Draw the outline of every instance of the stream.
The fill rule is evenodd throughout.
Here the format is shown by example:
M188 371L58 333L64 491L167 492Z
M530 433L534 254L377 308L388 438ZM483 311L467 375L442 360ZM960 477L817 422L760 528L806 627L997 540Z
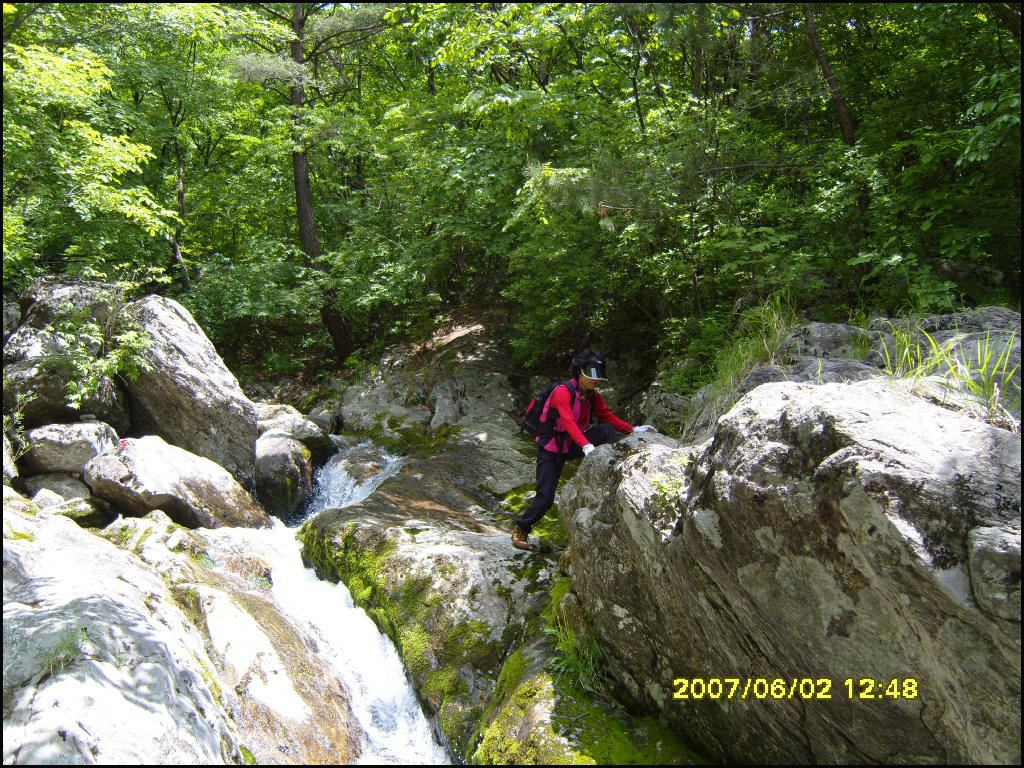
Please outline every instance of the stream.
M272 594L278 604L303 631L314 639L319 653L349 692L352 711L366 735L358 764L451 764L446 751L439 745L407 679L403 663L391 640L382 634L363 610L355 605L345 585L319 580L312 569L302 566L301 545L295 538L295 530L303 521L326 509L353 505L369 496L384 480L398 473L403 460L373 447L368 441L348 442L338 439L340 451L317 472L315 490L303 514L284 523L276 519L272 529L233 529L232 536L237 540L241 537L265 558L272 571Z

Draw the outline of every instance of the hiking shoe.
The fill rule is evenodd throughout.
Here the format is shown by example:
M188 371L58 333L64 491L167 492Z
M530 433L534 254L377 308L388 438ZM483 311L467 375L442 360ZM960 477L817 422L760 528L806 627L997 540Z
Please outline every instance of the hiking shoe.
M518 549L529 551L533 549L528 540L528 535L517 523L514 527L511 534L513 546Z

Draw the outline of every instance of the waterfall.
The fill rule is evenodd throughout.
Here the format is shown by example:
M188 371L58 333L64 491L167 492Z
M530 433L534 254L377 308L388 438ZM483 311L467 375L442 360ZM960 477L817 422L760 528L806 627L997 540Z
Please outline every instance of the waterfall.
M350 705L366 736L359 764L450 764L450 758L434 738L431 728L407 679L403 663L391 640L382 634L363 610L354 604L346 586L319 580L312 569L302 566L301 546L294 536L294 529L278 521L271 530L248 530L243 534L262 550L272 570L272 592L277 602L316 642L318 653L334 668L350 695ZM305 520L326 509L352 505L366 498L386 479L400 471L402 459L374 448L367 440L351 444L342 442L341 449L316 475L317 489L307 508Z

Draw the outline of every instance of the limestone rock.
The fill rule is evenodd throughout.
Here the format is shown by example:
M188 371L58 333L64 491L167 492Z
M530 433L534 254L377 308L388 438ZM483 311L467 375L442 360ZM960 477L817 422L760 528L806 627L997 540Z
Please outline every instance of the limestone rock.
M262 434L256 444L256 462L255 495L271 514L286 518L296 513L304 503L312 488L313 473L310 449L286 432L275 429Z
M570 532L573 585L612 659L618 678L643 705L659 710L666 721L724 761L813 763L902 762L1018 763L1020 758L1020 635L1019 614L1020 440L1013 434L895 391L882 379L846 384L769 383L753 390L720 419L710 440L697 446L647 445L640 435L594 451L562 493L559 510ZM786 693L771 702L728 697L673 700L673 678L782 680ZM831 699L801 699L799 680L829 680ZM860 698L860 678L874 678L870 700Z
M213 667L201 637L170 596L161 578L150 567L60 515L43 515L37 507L5 486L3 550L4 578L3 656L4 715L3 750L5 764L203 764L244 762L240 734L218 704L219 691L209 677Z
M31 430L27 435L30 448L25 457L26 464L38 473L80 473L89 461L101 454L116 449L119 440L113 428L101 421L70 424L51 424Z
M175 301L163 297L149 296L125 306L125 315L140 325L152 337L153 343L140 354L151 368L127 383L133 410L133 423L136 431L143 434L156 434L173 444L218 463L244 483L252 480L255 460L254 451L257 434L257 414L255 405L244 395L236 379L226 367L209 340L187 310Z
M155 436L122 440L117 450L97 456L85 468L83 477L94 493L130 514L143 515L154 509L162 509L173 519L186 526L215 528L224 525L247 527L265 527L271 524L269 517L226 470L208 459L194 455Z

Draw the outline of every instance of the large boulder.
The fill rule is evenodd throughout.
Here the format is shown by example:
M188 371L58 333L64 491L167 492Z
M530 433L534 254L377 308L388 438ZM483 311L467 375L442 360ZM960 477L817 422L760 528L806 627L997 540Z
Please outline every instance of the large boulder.
M265 512L226 470L210 460L169 444L156 435L138 439L124 439L116 450L97 456L84 467L84 479L95 494L130 514L143 515L152 510L161 509L177 522L190 527L218 527L225 525L248 527L267 527L272 522Z
M595 450L563 492L559 510L570 532L573 585L612 659L617 677L644 704L723 761L814 763L888 762L1009 763L1020 762L1020 440L1016 435L892 389L882 380L844 384L766 383L748 394L720 419L711 440L693 447L651 444L640 435Z
M24 324L40 329L72 314L79 314L90 318L103 326L107 324L113 314L119 309L123 299L123 291L114 285L61 275L42 277L28 287L21 296L21 310Z
M122 432L129 428L129 414L126 396L117 382L105 376L97 392L83 399L79 410L67 405L67 387L76 377L68 359L69 352L66 343L53 333L55 323L78 316L94 321L103 329L109 326L115 311L120 305L120 292L114 286L62 276L43 278L32 284L21 296L21 325L9 335L5 329L4 356L4 405L6 412L15 409L20 394L24 421L27 426L76 421L82 413L91 414ZM99 341L79 339L82 348L78 353L97 355L101 349ZM30 393L31 399L23 400Z
M226 690L209 675L214 666L199 632L187 619L158 574L132 556L60 515L49 515L5 485L3 497L3 679L4 701L3 750L4 764L184 764L243 763L246 758L240 733L219 704Z
M243 393L236 379L226 367L210 341L186 309L173 300L156 296L149 296L126 305L124 314L150 335L152 342L140 355L149 367L127 384L132 407L133 424L136 434L158 434L169 442L197 455L206 457L227 469L243 484L252 481L255 457L254 450L257 434L257 408Z
M39 473L80 473L92 458L117 448L118 438L113 428L103 422L85 422L73 424L53 424L30 430L27 436L30 447L25 457L26 466Z
M49 332L25 324L12 334L4 346L4 408L7 413L20 408L25 425L30 427L59 422L74 422L84 414L90 414L109 424L122 433L130 427L130 417L127 397L118 383L109 377L104 377L97 391L83 398L79 409L68 405L68 385L74 378L66 346Z
M511 548L507 524L480 506L481 497L450 479L448 472L429 459L408 461L398 475L384 482L374 494L352 506L324 511L303 527L304 555L324 578L345 581L353 598L395 642L410 673L413 686L444 735L447 747L458 760L488 763L688 763L692 756L678 740L651 720L639 721L608 705L554 672L556 652L546 630L556 635L549 606L566 594L550 551L526 554ZM357 452L357 465L369 458ZM571 647L572 634L561 635Z

